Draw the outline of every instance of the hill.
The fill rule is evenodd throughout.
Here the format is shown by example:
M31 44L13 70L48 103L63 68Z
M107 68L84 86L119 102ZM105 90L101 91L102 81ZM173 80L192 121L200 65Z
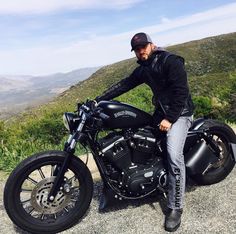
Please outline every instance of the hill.
M91 74L98 70L98 66L93 68L85 68L79 69L66 73L60 73L44 76L8 76L0 75L0 119L7 118L26 109L27 108L31 108L40 104L47 103L59 94L68 89L72 85L77 84L78 82L88 78Z
M7 122L0 122L0 152L2 156L0 160L0 168L11 169L19 161L26 156L38 151L45 149L61 149L64 143L65 129L62 122L62 114L66 111L74 111L76 107L76 103L85 101L87 98L92 99L99 95L107 88L121 79L129 75L136 66L136 59L134 58L103 67L96 72L86 80L82 81L76 85L72 86L52 101L35 109L31 109ZM166 49L184 57L186 62L186 69L189 75L189 80L191 92L196 106L195 117L206 115L225 121L236 122L236 33L222 35L203 39L169 47ZM118 100L130 103L150 113L154 110L151 104L151 91L146 85L142 85L119 97Z
M190 88L195 101L198 105L195 113L198 115L209 115L218 118L236 121L235 95L236 91L236 33L229 34L223 35L203 39L169 47L166 49L169 51L180 55L184 57L189 78ZM107 88L121 79L129 75L136 66L137 66L135 58L116 63L102 68L95 73L88 79L73 87L69 90L61 94L61 96L54 101L54 105L58 103L76 103L76 101L83 101L87 98L93 98L102 93ZM150 99L151 94L149 89L143 85L118 98L119 100L131 103L147 111L151 112L152 110ZM226 111L224 116L218 116L222 110ZM209 109L203 110L199 105L205 106ZM145 94L141 91L145 90Z

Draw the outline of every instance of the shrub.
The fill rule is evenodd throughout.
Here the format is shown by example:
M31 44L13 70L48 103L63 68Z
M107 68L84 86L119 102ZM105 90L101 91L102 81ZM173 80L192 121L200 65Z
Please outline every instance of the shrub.
M209 97L201 96L196 96L198 97L193 97L193 101L195 106L195 110L194 112L196 117L210 116L208 115L210 114L212 110L211 99Z

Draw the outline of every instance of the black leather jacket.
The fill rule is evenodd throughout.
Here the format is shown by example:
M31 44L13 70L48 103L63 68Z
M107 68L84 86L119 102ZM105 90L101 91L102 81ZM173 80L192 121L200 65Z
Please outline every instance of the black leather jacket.
M184 59L181 57L163 50L157 49L153 53L148 60L144 61L137 61L140 65L134 70L130 76L122 80L108 89L100 96L96 98L96 101L106 100L110 100L130 90L143 83L145 83L152 89L153 95L153 103L157 110L163 110L163 117L173 123L181 116L192 116L194 107L189 90L187 79L187 75L184 66Z

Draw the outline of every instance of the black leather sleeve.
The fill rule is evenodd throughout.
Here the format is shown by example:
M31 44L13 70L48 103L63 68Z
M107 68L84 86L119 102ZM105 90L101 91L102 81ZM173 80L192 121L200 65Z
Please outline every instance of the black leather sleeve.
M165 118L171 122L173 123L178 119L185 107L187 100L189 96L189 89L187 79L187 74L184 67L184 64L181 58L176 56L170 56L167 60L165 65L165 69L167 69L167 76L169 88L171 92L171 96L170 99L171 101L170 106L166 114Z
M125 93L139 85L143 82L139 74L139 67L135 69L129 77L123 79L117 83L113 85L105 91L102 95L95 98L96 101L98 102L104 100L110 100L119 96Z

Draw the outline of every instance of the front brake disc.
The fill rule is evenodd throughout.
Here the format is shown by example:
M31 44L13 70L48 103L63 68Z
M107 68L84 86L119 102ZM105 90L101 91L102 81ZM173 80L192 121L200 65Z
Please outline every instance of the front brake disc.
M31 194L31 204L35 211L45 214L54 214L61 211L62 210L70 203L71 195L72 194L66 194L62 191L59 191L52 202L48 201L48 195L51 189L52 188L56 177L54 176L52 177L46 178L42 180L36 185Z

